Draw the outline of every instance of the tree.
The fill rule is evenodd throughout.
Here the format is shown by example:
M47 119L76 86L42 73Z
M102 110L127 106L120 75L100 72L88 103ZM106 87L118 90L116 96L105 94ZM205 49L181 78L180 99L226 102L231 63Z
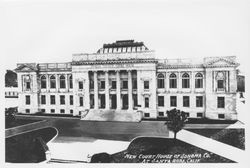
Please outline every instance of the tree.
M17 87L17 75L14 71L8 70L7 71L5 75L5 87Z
M184 112L176 109L176 108L173 109L169 111L167 111L167 120L165 124L165 126L166 124L169 130L174 132L174 139L176 139L176 136L177 132L178 132L184 127L185 123L185 122L187 119L187 113Z

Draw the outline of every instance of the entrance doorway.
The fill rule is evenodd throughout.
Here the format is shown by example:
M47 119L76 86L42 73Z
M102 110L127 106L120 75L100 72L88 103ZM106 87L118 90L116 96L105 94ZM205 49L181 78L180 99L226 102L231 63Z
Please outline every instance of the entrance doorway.
M122 96L122 109L128 109L128 95L126 94Z
M111 95L111 109L116 109L117 108L117 104L116 95Z
M100 94L100 108L105 108L105 95L104 94Z

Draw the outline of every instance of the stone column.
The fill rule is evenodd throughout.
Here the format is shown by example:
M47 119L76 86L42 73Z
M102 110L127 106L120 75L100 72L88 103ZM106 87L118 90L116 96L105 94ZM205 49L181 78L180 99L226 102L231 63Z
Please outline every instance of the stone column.
M133 108L133 103L132 88L132 76L131 72L133 71L129 70L128 71L128 107L129 105L128 110L132 110Z
M106 72L105 70L105 108L106 110L110 109L109 96L109 76L107 75L109 75L107 70Z
M97 71L94 71L94 109L98 109L98 84L97 75Z
M117 70L116 73L116 90L117 98L116 96L117 100L117 110L121 110L121 91L120 76L120 71Z

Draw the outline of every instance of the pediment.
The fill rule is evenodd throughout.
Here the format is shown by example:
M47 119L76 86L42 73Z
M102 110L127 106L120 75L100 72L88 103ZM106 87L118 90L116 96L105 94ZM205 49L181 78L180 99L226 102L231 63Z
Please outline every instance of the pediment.
M211 60L206 63L205 62L205 66L210 66L221 67L236 66L239 64L237 63L233 60L228 59L224 58L219 58L217 59Z
M31 65L21 64L23 65L19 65L15 70L16 71L23 72L32 71L36 71L37 69L38 68L34 67Z

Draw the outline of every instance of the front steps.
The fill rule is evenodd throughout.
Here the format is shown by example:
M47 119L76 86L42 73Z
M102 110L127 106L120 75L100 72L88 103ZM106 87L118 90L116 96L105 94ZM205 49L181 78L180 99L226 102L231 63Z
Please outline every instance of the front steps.
M124 110L103 110L100 109L96 110L89 110L89 111L86 115L82 116L81 120L96 121L115 121L132 122L140 122L142 118L142 114L143 113L132 110L133 111Z

